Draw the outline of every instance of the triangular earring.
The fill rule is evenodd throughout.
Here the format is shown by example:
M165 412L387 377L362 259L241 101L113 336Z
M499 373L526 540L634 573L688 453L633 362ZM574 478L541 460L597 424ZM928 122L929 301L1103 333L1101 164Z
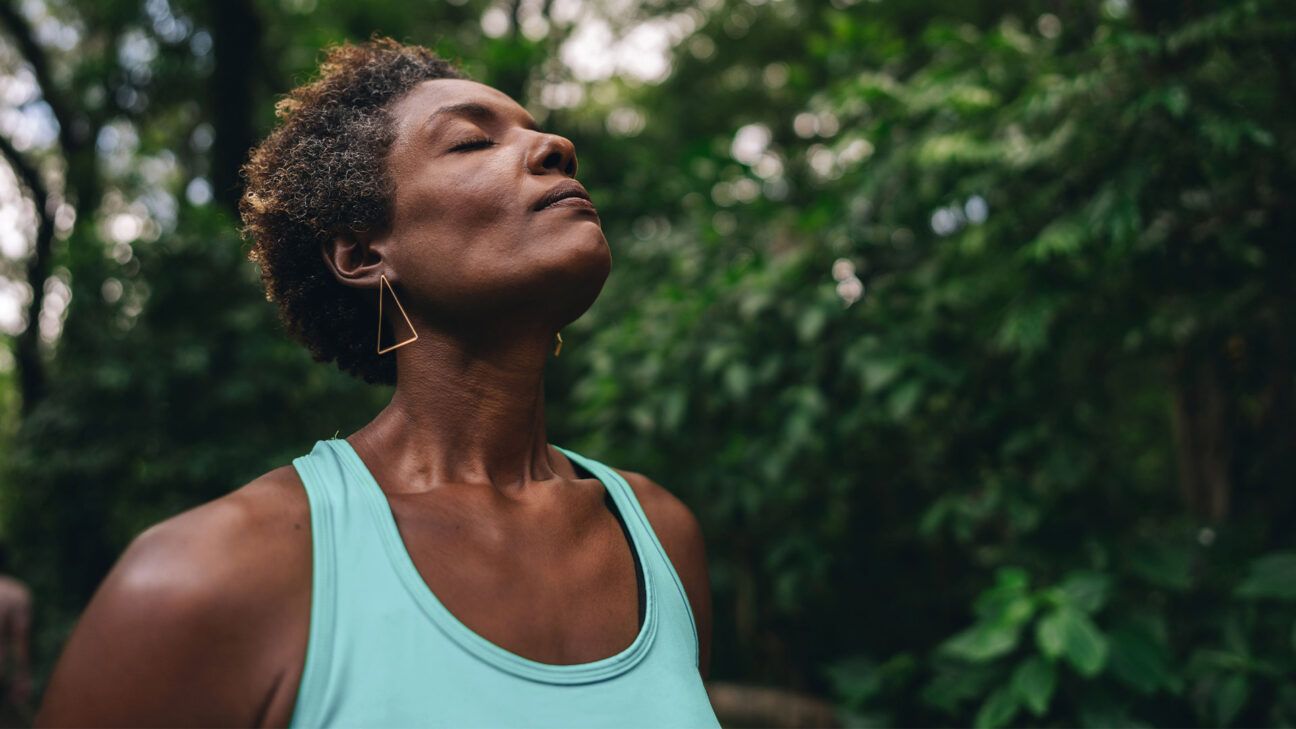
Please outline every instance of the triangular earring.
M379 296L377 353L381 355L417 340L419 335L414 329L408 317L385 274L380 274ZM391 295L410 330L414 334L410 338L390 346L384 349L381 344L383 317L383 288L384 284Z
M561 333L556 333L556 341L557 343L553 353L555 357L559 356L560 351L562 347L563 339L562 341Z

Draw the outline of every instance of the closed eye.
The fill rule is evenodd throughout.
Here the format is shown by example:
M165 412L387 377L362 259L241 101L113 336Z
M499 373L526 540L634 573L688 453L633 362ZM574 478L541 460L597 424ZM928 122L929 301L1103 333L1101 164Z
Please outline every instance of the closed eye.
M457 151L463 149L468 149L483 148L491 146L495 144L492 140L483 138L481 139L471 140L455 146L450 151Z

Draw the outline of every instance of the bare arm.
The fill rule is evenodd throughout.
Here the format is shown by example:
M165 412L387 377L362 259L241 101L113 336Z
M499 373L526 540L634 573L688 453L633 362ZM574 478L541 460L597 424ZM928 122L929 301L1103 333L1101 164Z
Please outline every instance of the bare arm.
M274 516L237 492L153 526L135 538L107 576L78 621L55 668L34 725L39 726L254 726L261 723L269 697L290 656L266 637L284 626L292 587L290 553L301 549L275 537Z

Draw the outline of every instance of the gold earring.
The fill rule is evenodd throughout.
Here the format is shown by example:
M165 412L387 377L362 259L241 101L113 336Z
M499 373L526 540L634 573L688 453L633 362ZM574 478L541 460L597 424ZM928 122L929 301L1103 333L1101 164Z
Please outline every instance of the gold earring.
M419 335L414 329L404 309L384 273L380 275L378 318L377 354L381 355L417 340ZM413 333L412 337L403 341L390 346L384 349L381 344L381 339L383 319L382 311L383 307L383 287L384 283L390 292L402 316L405 320L407 325Z
M553 353L555 357L559 356L563 341L560 333L556 333L556 338L557 344L555 348Z

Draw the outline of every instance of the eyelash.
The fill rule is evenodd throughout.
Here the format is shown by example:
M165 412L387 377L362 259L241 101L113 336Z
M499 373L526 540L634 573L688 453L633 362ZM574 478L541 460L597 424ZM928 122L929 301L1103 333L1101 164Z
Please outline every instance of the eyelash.
M495 144L492 140L484 138L467 141L452 148L452 151L456 151L461 149L476 148L484 148Z

